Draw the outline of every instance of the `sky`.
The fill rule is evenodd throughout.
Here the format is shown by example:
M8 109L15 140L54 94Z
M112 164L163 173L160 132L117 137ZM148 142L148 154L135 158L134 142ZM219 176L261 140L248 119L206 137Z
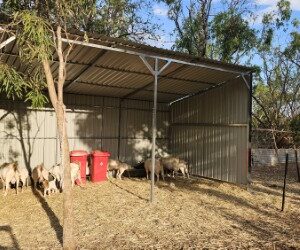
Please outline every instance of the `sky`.
M168 12L167 6L163 3L154 3L152 7L153 15L153 22L157 22L161 25L161 29L158 33L160 37L159 41L147 41L150 45L163 48L170 49L174 43L175 38L170 34L174 33L174 24L168 19L167 14L167 10ZM250 24L254 28L258 28L260 27L263 14L277 9L276 8L277 0L253 0L256 6L257 6L255 12L257 16L256 21ZM297 17L300 21L300 0L290 0L291 8L293 12L292 19ZM222 9L221 0L213 0L213 4L212 13L216 13ZM280 35L280 39L276 42L283 45L287 43L288 37L283 31ZM188 4L190 0L183 0ZM290 31L292 26L290 24Z

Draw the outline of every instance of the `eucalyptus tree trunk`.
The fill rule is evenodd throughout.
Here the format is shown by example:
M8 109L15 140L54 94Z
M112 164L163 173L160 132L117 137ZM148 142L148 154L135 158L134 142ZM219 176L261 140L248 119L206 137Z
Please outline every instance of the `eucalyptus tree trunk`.
M61 160L63 168L64 183L63 190L63 249L76 249L74 238L74 234L73 230L74 226L73 205L72 189L71 184L70 157L69 159L69 145L67 136L66 123L65 111L65 107L62 101L58 101L56 114L57 120L57 125L59 137L61 154Z
M63 88L65 80L66 74L66 59L67 55L64 56L62 49L61 28L62 27L58 26L56 32L56 49L59 61L58 79L56 83L56 88L50 66L49 61L45 60L43 61L43 65L50 99L55 111L57 120L57 125L60 145L61 161L63 168L64 183L63 190L63 249L71 250L76 249L76 245L74 237L74 230L73 201L71 183L71 172L70 168L69 147L66 125L66 117L65 106L63 100Z

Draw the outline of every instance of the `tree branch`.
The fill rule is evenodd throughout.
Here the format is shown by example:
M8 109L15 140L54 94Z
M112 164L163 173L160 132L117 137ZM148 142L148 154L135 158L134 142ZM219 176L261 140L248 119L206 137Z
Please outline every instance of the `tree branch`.
M253 94L252 96L253 98L262 109L265 115L270 126L271 128L273 126L271 121L270 120L270 119L265 108L262 103L257 99L259 98L256 98Z
M62 50L62 43L61 30L61 26L58 25L56 33L57 35L57 48L56 48L59 61L58 79L57 86L58 97L58 101L61 102L63 101L63 87L65 80L66 75L65 68L65 63Z
M57 113L57 100L58 100L57 96L54 82L51 70L49 63L49 61L45 60L43 61L42 62L45 74L47 84L48 88L49 96L54 109Z

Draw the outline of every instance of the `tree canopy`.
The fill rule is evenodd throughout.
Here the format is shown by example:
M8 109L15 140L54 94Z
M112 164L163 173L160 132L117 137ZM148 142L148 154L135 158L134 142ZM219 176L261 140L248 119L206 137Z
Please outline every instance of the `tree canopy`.
M155 31L159 26L151 21L151 4L145 0L88 0L72 1L70 0L58 1L60 7L59 10L55 0L48 1L42 0L38 1L34 0L22 0L18 1L14 0L3 0L0 10L3 16L11 17L17 11L31 10L36 12L38 16L41 16L47 19L50 23L55 25L59 20L64 22L69 30L73 29L86 32L94 32L106 35L108 36L134 40L142 42L146 39L157 39L158 37Z

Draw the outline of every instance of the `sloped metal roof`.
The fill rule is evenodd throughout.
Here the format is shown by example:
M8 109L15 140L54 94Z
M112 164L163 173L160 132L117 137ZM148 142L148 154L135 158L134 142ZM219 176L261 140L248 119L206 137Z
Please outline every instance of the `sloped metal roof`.
M82 33L72 33L69 38L75 41L81 41L82 44L73 44L73 48L68 58L67 67L67 76L64 91L67 93L75 93L104 96L145 100L153 100L153 75L137 55L125 51L130 51L137 52L149 57L149 63L153 65L154 62L153 57L160 56L173 62L160 74L158 82L158 102L171 102L187 95L197 93L235 78L241 75L250 73L252 69L247 67L229 64L207 59L202 59L185 54L118 39L99 35L89 34L90 38L88 42L84 42ZM36 65L30 65L25 62L21 62L18 56L18 50L15 40L0 50L0 60L12 66L19 71L24 72L34 72ZM51 65L52 72L55 78L58 73L58 64L57 57L54 53ZM94 45L100 45L106 48L116 48L124 50L124 53L119 52L93 46ZM164 60L160 60L160 68L167 62ZM184 63L194 63L190 66ZM8 38L3 37L2 41Z

